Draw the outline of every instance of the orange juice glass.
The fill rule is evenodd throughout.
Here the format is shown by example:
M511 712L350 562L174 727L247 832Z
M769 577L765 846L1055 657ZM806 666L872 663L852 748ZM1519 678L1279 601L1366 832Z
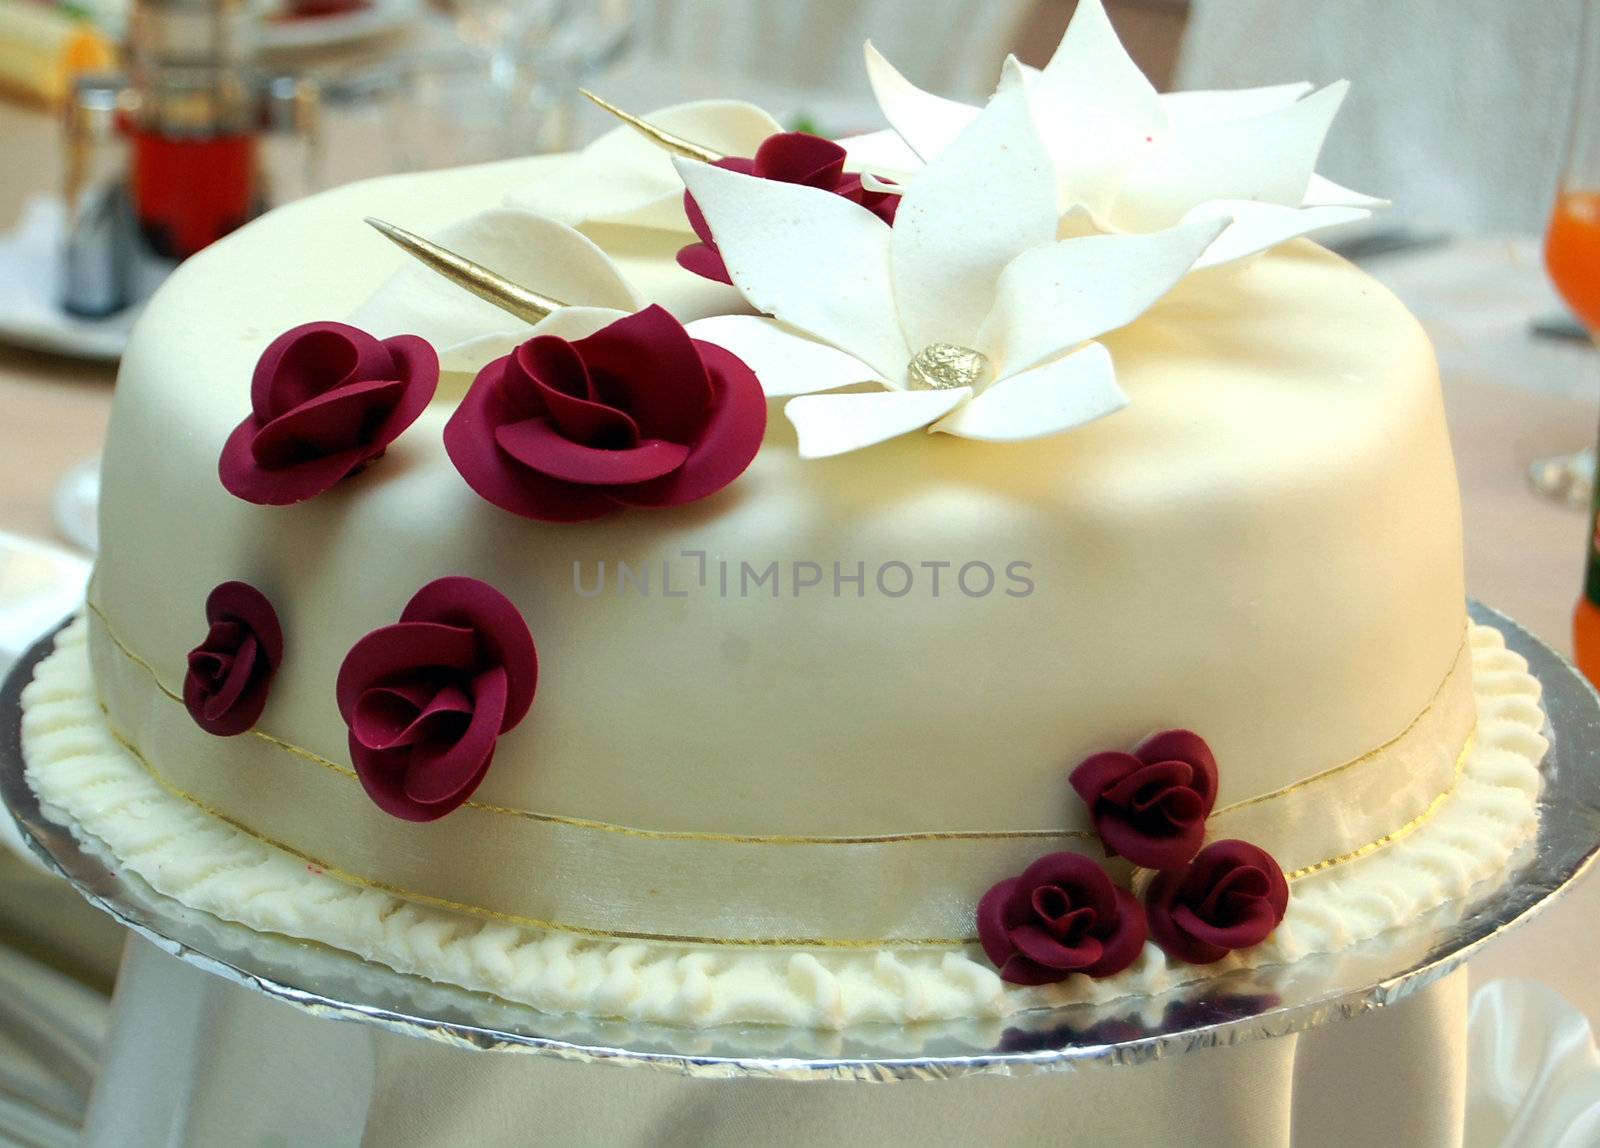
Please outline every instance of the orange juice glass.
M1544 259L1547 270L1562 296L1590 332L1600 331L1600 190L1564 190L1558 197L1545 238Z

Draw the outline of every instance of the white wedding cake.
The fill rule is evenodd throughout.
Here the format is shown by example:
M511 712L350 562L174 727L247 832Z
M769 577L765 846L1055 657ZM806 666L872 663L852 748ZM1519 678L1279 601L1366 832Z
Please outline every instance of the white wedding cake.
M123 361L105 457L100 556L85 607L25 696L28 778L49 809L162 893L252 928L323 942L398 969L548 1009L692 1025L750 1022L819 1026L1007 1015L1040 1005L1156 992L1242 964L1284 963L1371 937L1492 878L1531 831L1543 746L1537 684L1494 631L1466 620L1458 496L1434 358L1417 320L1370 276L1301 237L1380 206L1313 171L1342 86L1158 95L1130 63L1094 0L1085 0L1053 62L1039 73L1011 64L981 110L916 90L869 48L868 65L890 130L837 143L786 132L756 107L717 101L649 112L579 153L356 183L277 210L187 262L149 305ZM369 216L421 235L472 266L447 274L410 258L362 222Z

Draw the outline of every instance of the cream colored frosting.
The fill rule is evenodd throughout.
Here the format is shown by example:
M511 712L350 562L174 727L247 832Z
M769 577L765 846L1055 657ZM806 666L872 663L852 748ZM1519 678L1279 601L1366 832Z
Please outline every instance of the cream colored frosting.
M1160 992L1195 978L1246 966L1279 964L1355 944L1468 893L1476 883L1501 875L1514 851L1533 834L1544 742L1538 682L1491 627L1473 626L1470 642L1478 734L1457 784L1415 831L1369 855L1294 881L1286 919L1264 944L1203 969L1170 962L1152 943L1126 972L1097 982L1076 976L1058 985L1027 989L1005 986L973 945L935 950L806 951L598 941L512 926L416 904L340 881L198 809L160 786L145 765L117 740L96 700L82 619L66 630L24 694L24 748L29 778L48 812L166 895L254 929L321 941L397 969L546 1009L694 1026L748 1022L835 1028L866 1021L906 1022L1007 1016L1029 1008Z

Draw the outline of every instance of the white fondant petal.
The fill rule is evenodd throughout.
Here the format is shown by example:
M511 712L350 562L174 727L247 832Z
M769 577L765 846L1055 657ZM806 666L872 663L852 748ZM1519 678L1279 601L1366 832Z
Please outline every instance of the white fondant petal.
M664 217L668 226L687 226L677 201L683 186L672 166L670 153L626 124L616 127L586 147L566 165L506 196L507 204L574 224L585 221L626 222L642 226L658 226ZM767 136L784 131L777 121L754 104L730 100L709 100L676 105L644 113L641 118L684 139L727 155L750 156ZM575 185L584 188L581 196L571 194Z
M510 353L520 344L538 335L553 335L570 340L583 338L626 316L630 312L607 308L567 307L553 313L535 325L512 328L475 337L456 344L438 347L441 372L475 374L492 361Z
M528 337L548 335L572 341L583 339L627 316L630 312L607 308L574 306L561 309L535 324Z
M1300 208L1246 201L1218 200L1199 205L1185 217L1185 224L1211 218L1231 217L1232 222L1205 251L1194 265L1196 270L1217 266L1258 254L1286 241L1326 228L1360 221L1370 216L1370 210L1364 207L1327 206Z
M1342 186L1320 175L1312 173L1301 205L1305 207L1330 206L1364 207L1373 209L1390 206L1387 199L1371 196Z
M1113 233L1113 230L1106 221L1098 219L1088 208L1082 205L1075 205L1063 214L1058 222L1057 231L1057 239L1074 238L1091 235Z
M431 235L437 243L521 285L562 302L632 311L643 301L606 254L588 238L564 224L523 211L501 208L474 215ZM382 338L403 333L421 335L439 348L450 348L488 334L526 329L504 310L470 293L407 255L396 252L400 267L351 317L351 322ZM370 242L382 244L389 242L374 233ZM404 226L403 218L391 221Z
M1313 85L1309 81L1233 90L1200 90L1163 93L1160 97L1170 131L1179 133L1195 125L1258 115L1295 103L1312 90Z
M497 209L468 218L440 232L437 240L454 252L479 263L521 285L574 306L603 307L632 312L646 302L622 274L608 255L587 236L558 222L524 211ZM439 276L424 268L431 279Z
M441 373L475 374L489 363L509 353L533 334L532 327L524 326L477 336L454 344L437 347Z
M869 365L837 348L787 328L775 320L757 316L729 315L700 319L686 325L690 336L725 348L752 368L768 397L800 395L864 383L888 384Z
M924 91L907 80L869 41L864 47L868 76L875 97L887 120L909 149L924 161L929 161L943 151L979 115L980 109Z
M1077 352L1001 380L934 425L932 430L972 439L997 442L1021 441L1061 433L1113 413L1129 403L1126 395L1117 384L1110 354L1101 344L1092 343Z
M1013 62L994 97L976 120L924 168L904 194L896 214L890 242L894 297L905 339L913 353L936 341L970 346L994 300L995 284L1006 265L1027 249L1054 241L1058 217L1053 169L1028 110L1022 79Z
M663 107L642 113L639 117L653 125L675 134L693 143L728 155L749 156L770 136L785 131L783 125L761 107L749 102L730 99L707 99ZM620 126L597 139L584 149L585 154L607 159L629 153L636 145L657 156L666 154L660 146L627 125Z
M1061 241L1025 252L1006 268L1000 279L994 310L985 322L976 345L998 365L1002 375L1014 375L1083 342L1130 323L1176 284L1227 225L1226 218L1204 218L1159 232L1139 235L1095 235Z
M1341 80L1289 106L1254 117L1196 125L1157 148L1129 174L1112 209L1110 220L1121 229L1144 231L1171 225L1197 204L1216 199L1243 199L1298 207L1305 197L1326 133L1349 87Z
M799 455L803 458L819 458L845 453L873 445L931 424L972 397L970 387L947 390L885 391L850 394L820 394L803 396L789 401L784 412L797 430Z
M682 187L678 186L657 197L623 209L597 212L583 221L584 226L605 225L678 232L683 244L692 243L695 239L685 214ZM596 180L596 186L604 180Z
M901 380L911 357L896 316L889 266L890 227L867 210L839 195L809 187L752 177L679 158L679 170L708 221L734 285L755 308L864 360L886 379Z
M860 177L863 188L869 191L896 194L902 194L907 190L910 181L905 179L884 177L869 171L861 171Z
M870 170L880 172L913 172L923 166L923 160L917 155L897 132L891 128L841 139L836 141L846 151L846 166L848 170ZM976 109L971 109L974 115L967 118L975 118Z
M1079 203L1104 216L1123 178L1143 152L1166 133L1166 117L1158 94L1121 44L1099 0L1081 0L1052 59L1029 86L1029 100L1057 171L1061 211Z
M596 219L623 221L643 211L655 211L658 205L671 203L681 193L668 164L668 177L662 177L652 162L623 165L601 172L596 163L581 154L567 158L550 174L507 193L503 201L509 207L541 214L573 226ZM571 189L577 185L585 189L583 196L574 196Z

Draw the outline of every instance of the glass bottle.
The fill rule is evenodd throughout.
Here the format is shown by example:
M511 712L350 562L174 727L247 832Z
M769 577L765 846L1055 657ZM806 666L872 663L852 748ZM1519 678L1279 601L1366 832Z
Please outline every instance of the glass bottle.
M130 77L137 108L131 127L129 192L141 238L150 251L164 260L181 261L245 222L262 209L257 164L253 18L244 0L137 0L130 26Z

